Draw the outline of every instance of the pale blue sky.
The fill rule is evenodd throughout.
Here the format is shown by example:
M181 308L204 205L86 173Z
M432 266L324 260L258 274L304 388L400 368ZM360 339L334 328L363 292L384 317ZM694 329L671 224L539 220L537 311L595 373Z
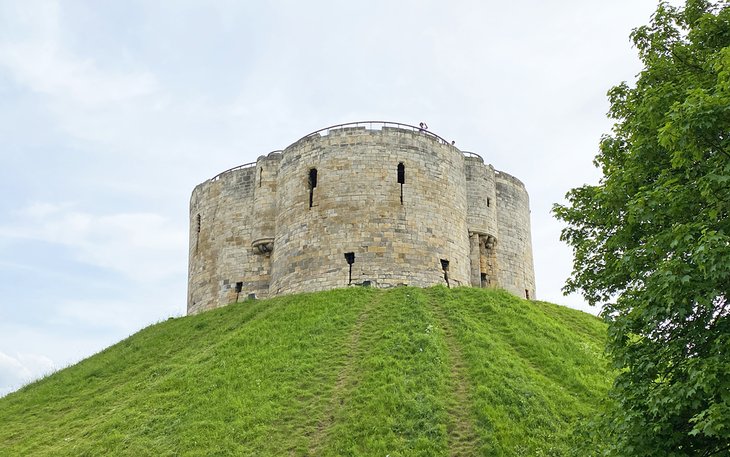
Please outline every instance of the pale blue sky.
M606 90L623 80L631 80L641 67L627 37L633 27L646 23L656 4L652 0L456 1L128 1L123 2L0 0L0 384L0 396L20 386L23 382L80 360L152 323L185 313L189 195L195 185L223 170L284 147L313 130L342 122L376 119L416 124L426 120L431 130L465 150L477 152L496 167L522 179L530 191L538 298L585 309L580 297L561 297L560 288L570 270L571 252L558 241L560 226L549 214L551 204L561 200L567 189L599 179L591 163L601 134L608 131Z

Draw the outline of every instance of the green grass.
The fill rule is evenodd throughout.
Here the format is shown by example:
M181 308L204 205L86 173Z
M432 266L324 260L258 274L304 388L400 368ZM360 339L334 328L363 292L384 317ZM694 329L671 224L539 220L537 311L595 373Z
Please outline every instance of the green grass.
M525 301L501 291L439 287L424 289L406 287L389 290L354 288L241 303L190 317L171 319L145 329L98 354L0 399L0 455L36 456L165 455L348 456L430 456L465 455L512 456L571 455L579 436L575 427L596 413L612 378L602 354L605 325L590 315L547 303Z

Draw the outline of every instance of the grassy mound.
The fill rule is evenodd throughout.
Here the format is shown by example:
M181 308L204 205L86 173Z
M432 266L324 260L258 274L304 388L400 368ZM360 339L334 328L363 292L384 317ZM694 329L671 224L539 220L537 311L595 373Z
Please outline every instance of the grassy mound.
M73 456L124 455L224 455L427 456L466 455L511 456L570 455L576 441L575 425L596 412L612 378L601 355L605 328L599 320L585 313L546 303L524 301L505 292L467 288L406 288L386 290L354 288L241 303L191 317L172 319L147 328L96 355L0 399L0 455Z

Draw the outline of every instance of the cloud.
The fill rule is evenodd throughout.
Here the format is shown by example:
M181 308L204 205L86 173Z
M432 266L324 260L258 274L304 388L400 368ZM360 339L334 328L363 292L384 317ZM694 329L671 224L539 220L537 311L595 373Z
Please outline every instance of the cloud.
M23 85L34 91L48 95L54 98L87 106L114 103L150 94L156 90L157 84L154 75L146 71L136 70L125 72L114 72L100 68L92 59L75 56L61 46L61 33L59 25L59 8L57 2L39 2L14 8L13 15L21 25L15 36L0 42L0 66L4 66L19 84Z
M183 275L186 262L185 255L187 251L187 227L182 227L157 214L151 213L120 213L100 215L78 210L70 203L57 204L45 202L36 202L19 211L14 224L0 226L0 238L34 240L70 247L77 260L87 264L118 272L134 280L145 282L153 282Z
M64 52L55 42L26 42L0 45L0 63L10 70L16 80L31 89L57 98L87 106L113 103L150 94L156 90L156 81L152 74L145 72L136 72L125 74L115 74L101 70L92 60L78 60Z
M12 356L0 351L0 396L3 396L31 380L50 373L56 369L54 362L47 357L41 355L24 353L16 354Z

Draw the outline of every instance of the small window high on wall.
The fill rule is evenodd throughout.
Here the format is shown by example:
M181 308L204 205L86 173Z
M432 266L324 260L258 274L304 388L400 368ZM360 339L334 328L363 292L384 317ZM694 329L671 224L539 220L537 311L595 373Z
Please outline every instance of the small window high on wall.
M197 254L199 243L199 241L201 229L201 215L197 213L196 220L196 230L195 247L195 251Z
M309 170L308 182L309 192L309 207L311 208L313 205L313 198L314 190L317 186L317 168L313 168Z
M403 204L403 186L405 183L405 168L404 163L400 162L397 167L397 181L400 185L400 203Z

